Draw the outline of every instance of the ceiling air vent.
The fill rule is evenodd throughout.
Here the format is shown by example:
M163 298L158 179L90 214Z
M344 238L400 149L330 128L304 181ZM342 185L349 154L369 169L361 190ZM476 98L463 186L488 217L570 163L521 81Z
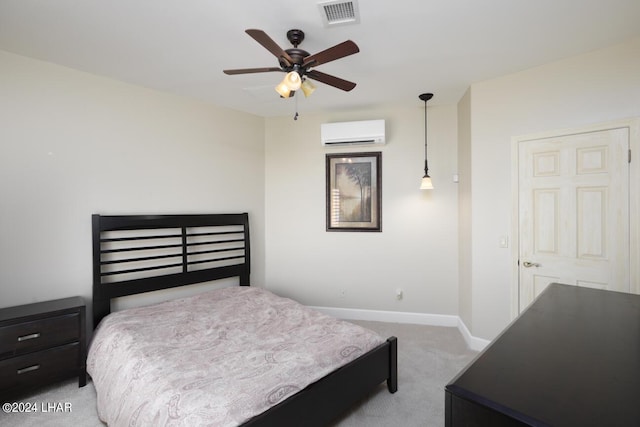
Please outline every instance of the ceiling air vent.
M359 14L357 1L354 0L350 1L339 0L337 1L333 0L320 3L319 4L325 28L339 25L354 24L359 23Z

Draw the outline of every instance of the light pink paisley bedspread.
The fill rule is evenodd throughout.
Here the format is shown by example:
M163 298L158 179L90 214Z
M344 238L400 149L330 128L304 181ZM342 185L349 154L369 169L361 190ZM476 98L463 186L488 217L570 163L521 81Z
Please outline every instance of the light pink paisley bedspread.
M208 292L192 297L114 313L105 318L96 331L88 355L87 368L97 391L98 416L111 426L236 426L262 412L343 365L383 343L384 339L372 331L325 315L259 288L233 287Z

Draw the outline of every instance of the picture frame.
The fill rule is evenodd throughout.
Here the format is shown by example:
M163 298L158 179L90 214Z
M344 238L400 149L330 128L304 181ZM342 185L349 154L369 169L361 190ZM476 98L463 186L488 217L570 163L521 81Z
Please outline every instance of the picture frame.
M326 231L336 231L381 232L382 196L382 152L361 152L359 153L338 153L326 154Z

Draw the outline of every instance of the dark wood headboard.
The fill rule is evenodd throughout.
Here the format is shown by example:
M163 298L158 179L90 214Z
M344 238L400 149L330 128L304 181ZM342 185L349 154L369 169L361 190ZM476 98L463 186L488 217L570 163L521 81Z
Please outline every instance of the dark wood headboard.
M250 249L248 213L232 214L154 215L104 216L96 214L92 215L93 261L93 328L111 311L111 299L119 297L238 276L240 286L249 286L250 266Z

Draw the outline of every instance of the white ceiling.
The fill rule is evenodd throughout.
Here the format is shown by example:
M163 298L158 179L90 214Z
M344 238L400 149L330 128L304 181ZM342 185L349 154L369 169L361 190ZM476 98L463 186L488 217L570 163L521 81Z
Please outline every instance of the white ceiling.
M455 104L471 83L485 80L611 45L640 35L640 0L359 0L360 24L324 28L318 0L0 0L0 49L135 84L199 99L213 104L264 116L293 115L297 98L299 113L367 107L385 103L423 105L417 95L432 91L435 95L429 105ZM222 73L222 69L278 66L277 59L243 31L249 28L262 29L284 49L292 47L286 39L286 30L300 28L307 36L299 47L313 54L350 38L360 47L358 54L318 66L318 70L358 83L354 90L348 93L317 82L315 94L305 99L300 92L292 99L281 99L273 89L284 75L278 72L229 76Z

